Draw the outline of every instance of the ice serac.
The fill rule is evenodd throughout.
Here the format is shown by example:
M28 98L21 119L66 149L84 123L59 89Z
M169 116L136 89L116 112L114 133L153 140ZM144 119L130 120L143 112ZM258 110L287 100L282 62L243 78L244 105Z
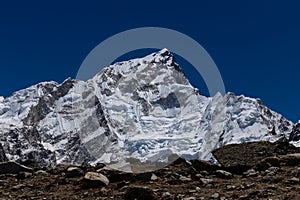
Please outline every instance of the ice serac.
M211 151L226 144L266 140L275 141L283 137L287 138L294 144L299 145L299 125L295 125L284 117L268 108L258 99L235 95L231 92L225 95L217 94L213 97L206 97L199 94L198 90L191 85L173 56L166 48L145 57L117 63L107 67L86 82L77 80L68 79L61 84L53 82L44 82L19 91L6 98L0 98L0 140L7 159L17 161L34 160L43 166L51 166L62 162L77 163L118 162L133 158L142 161L156 161L167 162L171 155L175 154L188 159L200 158L207 160L214 160Z

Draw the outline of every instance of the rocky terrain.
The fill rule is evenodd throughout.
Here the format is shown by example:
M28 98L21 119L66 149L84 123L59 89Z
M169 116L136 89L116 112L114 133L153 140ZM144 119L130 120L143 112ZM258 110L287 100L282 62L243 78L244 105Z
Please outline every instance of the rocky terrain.
M161 169L152 172L137 174L115 171L102 164L93 167L88 165L68 165L60 164L53 168L39 168L34 161L25 161L22 165L12 162L0 162L0 199L129 199L145 200L150 199L184 199L188 200L199 199L273 199L300 200L300 149L283 140L275 143L265 142L254 142L235 145L228 145L213 151L213 155L218 159L220 166L206 161L194 160L187 161L180 158L171 164Z

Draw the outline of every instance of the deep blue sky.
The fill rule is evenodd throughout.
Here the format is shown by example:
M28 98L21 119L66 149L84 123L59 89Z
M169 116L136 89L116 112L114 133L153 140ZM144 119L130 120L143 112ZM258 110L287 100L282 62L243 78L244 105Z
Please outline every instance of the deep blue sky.
M99 43L112 35L125 30L138 27L155 26L168 28L183 32L199 42L208 52L214 60L222 75L227 91L231 91L237 94L244 94L248 96L261 98L265 104L274 110L281 113L290 120L297 121L300 117L300 93L298 89L300 78L300 11L300 4L295 1L210 1L153 1L110 1L13 1L9 3L0 2L0 65L1 69L0 86L0 95L8 96L14 91L31 85L41 81L50 80L61 82L68 77L75 77L78 69L85 56ZM206 88L199 89L205 93Z

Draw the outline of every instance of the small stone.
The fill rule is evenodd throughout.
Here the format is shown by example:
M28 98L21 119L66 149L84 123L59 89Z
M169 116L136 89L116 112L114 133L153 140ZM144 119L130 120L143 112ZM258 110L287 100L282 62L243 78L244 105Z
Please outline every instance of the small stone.
M243 173L244 176L249 177L254 177L258 175L258 174L254 169L250 169Z
M281 170L280 169L279 167L271 167L267 169L266 172L269 173L271 172L276 173Z
M155 181L159 179L158 178L155 174L152 174L151 179L151 181Z
M34 173L38 175L48 176L49 175L46 171L42 170L39 170Z
M245 189L248 189L254 187L256 185L253 183L249 183L251 184L244 184Z
M203 178L203 175L201 174L196 174L195 177L198 178Z
M14 191L19 190L23 188L26 187L24 184L19 184L19 185L14 186L13 185L12 190L16 190Z
M168 192L164 192L162 195L163 198L171 197L171 194Z
M292 184L296 184L300 182L300 179L295 177L292 178L287 181Z
M200 171L200 174L203 176L208 176L210 174L206 171Z
M241 200L246 199L244 200L249 199L249 195L246 194L244 195L239 196L239 199Z
M180 176L179 179L180 180L183 182L188 182L192 180L190 177Z
M222 178L229 179L233 177L233 175L229 172L222 170L217 170L215 173L217 177Z
M187 198L183 198L183 200L196 200L196 197L185 197Z
M220 194L219 196L219 193L214 193L211 197L215 199L219 198Z
M276 190L277 189L276 185L269 185L267 188L267 189Z
M209 184L213 182L213 179L200 178L200 182L203 184Z
M227 185L226 188L228 190L233 190L237 188L235 185Z

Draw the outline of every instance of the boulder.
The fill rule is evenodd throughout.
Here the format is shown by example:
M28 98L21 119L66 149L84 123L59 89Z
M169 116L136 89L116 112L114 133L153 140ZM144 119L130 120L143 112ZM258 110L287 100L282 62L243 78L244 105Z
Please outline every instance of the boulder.
M222 170L216 170L215 175L220 178L229 179L233 177L232 173Z
M109 181L107 177L102 174L94 172L87 172L84 177L83 181L84 183L84 187L86 188L90 188L95 187L104 186L109 184Z
M220 166L217 165L213 163L207 161L199 160L192 160L191 162L193 167L198 171L205 171L209 172L214 171L220 169Z

